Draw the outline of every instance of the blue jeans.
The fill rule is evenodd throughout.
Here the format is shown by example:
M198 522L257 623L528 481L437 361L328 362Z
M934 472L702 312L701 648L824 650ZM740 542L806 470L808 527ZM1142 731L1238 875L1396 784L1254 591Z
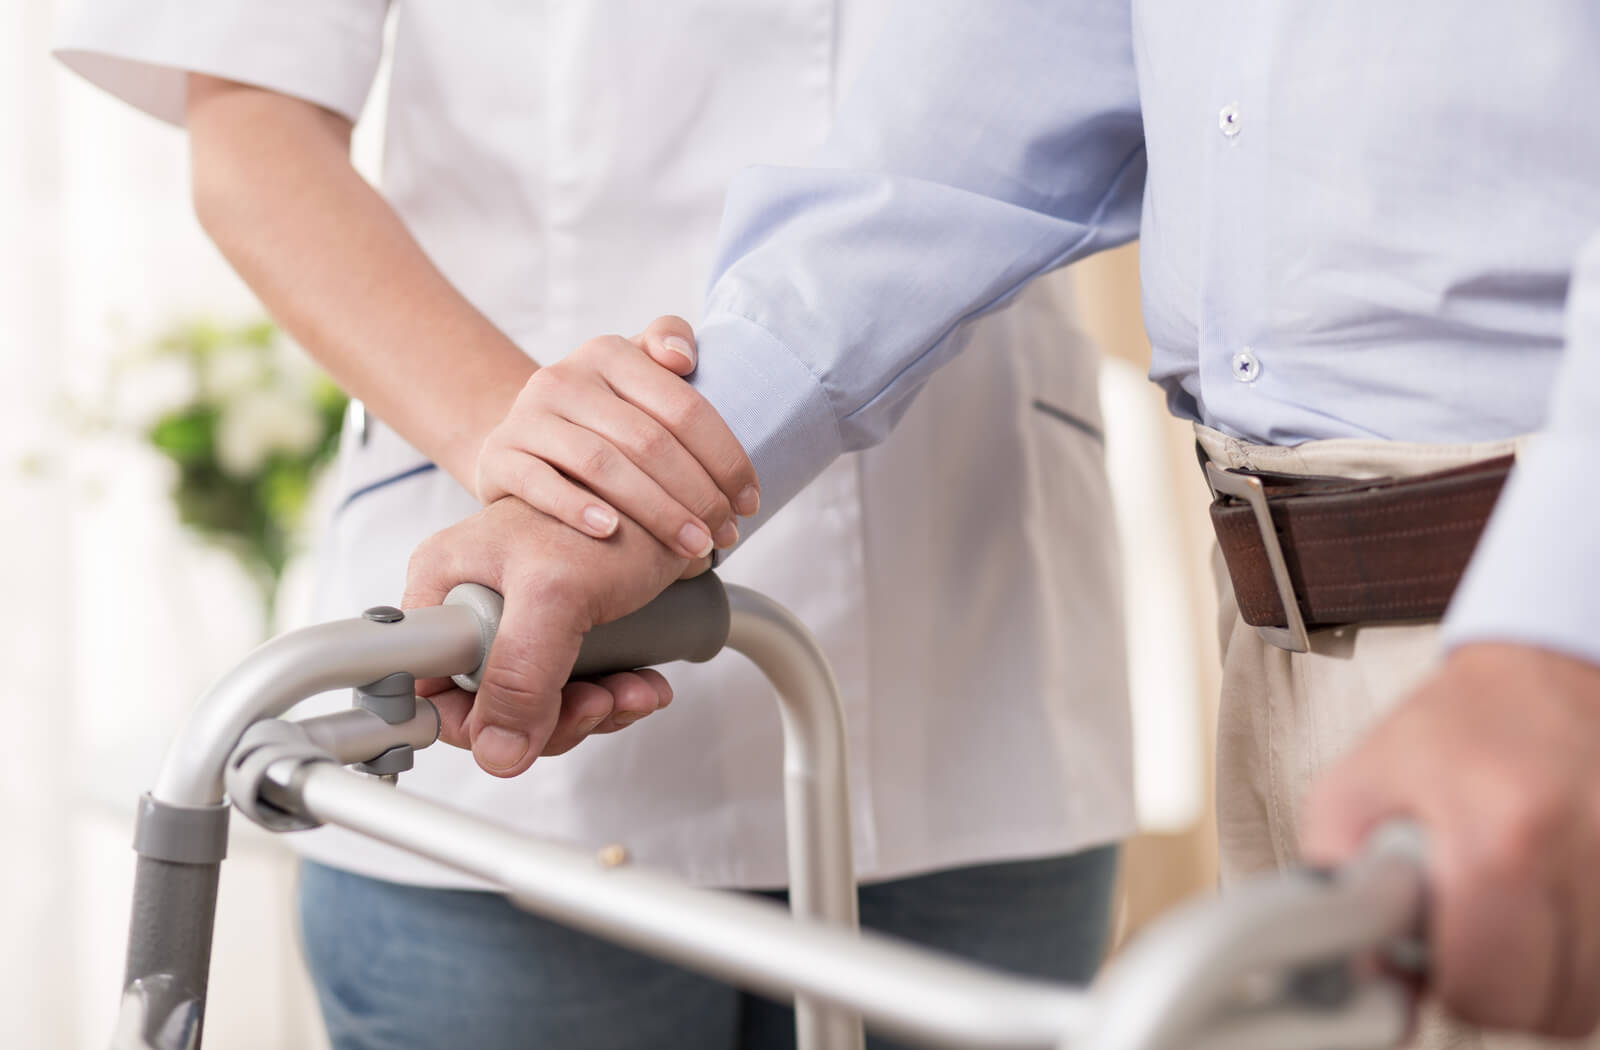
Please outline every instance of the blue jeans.
M792 1011L783 1006L519 911L498 893L421 888L375 880L306 862L301 869L300 908L304 951L335 1050L666 1050L777 1050L793 1046ZM1103 952L1118 850L1107 846L1064 857L961 868L861 887L862 925L1017 973L1080 983L1090 979ZM897 1044L869 1037L872 1050L884 1050Z

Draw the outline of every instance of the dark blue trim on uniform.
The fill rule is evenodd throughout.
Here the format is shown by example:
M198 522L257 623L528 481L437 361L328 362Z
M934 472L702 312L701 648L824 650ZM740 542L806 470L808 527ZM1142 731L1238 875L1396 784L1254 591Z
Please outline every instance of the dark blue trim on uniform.
M1105 440L1103 431L1095 425L1043 400L1036 399L1031 403L1034 409L1080 431L1098 443L1103 445Z
M374 492L405 480L437 470L437 465L430 462L421 464L387 477L375 481L361 487L347 495L335 511L335 516L341 514L356 501Z

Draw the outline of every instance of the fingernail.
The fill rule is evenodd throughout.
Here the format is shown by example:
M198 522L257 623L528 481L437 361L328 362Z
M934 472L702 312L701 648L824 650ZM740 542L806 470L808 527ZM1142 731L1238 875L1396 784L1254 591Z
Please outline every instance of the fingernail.
M579 734L588 735L604 720L604 716L596 716L580 723L578 727Z
M739 531L736 523L731 520L722 525L715 534L715 543L718 548L726 549L731 548L737 544L739 539Z
M588 505L582 513L582 520L592 531L602 537L608 537L618 528L618 520L615 514L598 505Z
M624 726L629 725L641 718L641 714L629 712L613 715L613 722L620 726Z
M757 514L760 504L760 496L758 487L752 484L744 488L739 494L735 502L735 509L739 515L747 517Z
M696 360L693 348L685 339L677 336L668 336L663 339L662 344L665 348L683 357L691 369L696 366Z
M698 558L704 557L710 553L713 548L713 541L711 536L705 528L694 522L689 522L683 526L678 534L678 539L681 549L691 557Z
M521 762L529 748L527 735L496 726L487 726L479 732L472 749L479 764L491 772L513 768Z

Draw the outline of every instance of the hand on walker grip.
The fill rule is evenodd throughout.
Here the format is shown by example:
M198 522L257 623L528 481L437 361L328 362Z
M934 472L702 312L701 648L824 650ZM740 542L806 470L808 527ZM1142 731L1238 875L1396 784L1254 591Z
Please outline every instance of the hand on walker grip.
M1600 778L1600 667L1528 645L1478 644L1463 646L1379 724L1355 750L1323 775L1310 796L1302 839L1307 860L1333 864L1354 855L1370 828L1393 816L1410 816L1424 828L1429 844L1431 990L1448 1010L1468 1022L1561 1037L1585 1036L1600 1022Z
M455 687L447 678L418 682L418 693L431 698L441 714L441 740L471 750L479 765L494 776L509 777L525 772L537 756L563 753L591 734L615 731L669 704L672 690L658 672L647 670L609 675L592 682L567 682L585 633L645 605L686 570L686 564L630 522L623 522L611 540L601 541L580 534L515 498L504 498L422 543L410 559L405 607L437 606L457 583L481 583L504 595L504 611L475 696Z
M510 494L595 539L612 536L624 516L641 524L664 545L686 558L702 558L715 547L732 547L738 540L737 516L754 514L760 502L754 468L725 423L694 389L680 379L696 367L694 333L686 321L671 316L659 318L633 340L608 335L588 341L565 358L537 371L527 382L510 411L485 440L477 462L477 497L486 505Z

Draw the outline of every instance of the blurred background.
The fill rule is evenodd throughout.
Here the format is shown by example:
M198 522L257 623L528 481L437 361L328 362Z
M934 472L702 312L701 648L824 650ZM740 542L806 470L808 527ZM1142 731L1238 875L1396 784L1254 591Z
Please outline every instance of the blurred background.
M0 5L0 391L0 558L8 588L0 622L8 730L0 739L0 1046L100 1050L108 1036L117 1001L134 856L129 846L135 800L149 784L173 728L205 686L266 636L299 622L309 580L299 551L320 517L316 479L338 421L341 399L273 329L192 218L183 137L68 76L48 55L58 3L30 0ZM1143 375L1148 354L1138 317L1137 256L1131 247L1078 266L1072 291L1107 355L1102 384L1127 586L1142 836L1127 849L1118 930L1123 937L1172 902L1214 883L1208 761L1216 671L1206 500L1186 427L1173 423ZM299 965L290 902L295 869L285 848L245 821L236 821L221 894L208 1038L234 1050L325 1046ZM358 130L357 163L376 180L379 144Z

